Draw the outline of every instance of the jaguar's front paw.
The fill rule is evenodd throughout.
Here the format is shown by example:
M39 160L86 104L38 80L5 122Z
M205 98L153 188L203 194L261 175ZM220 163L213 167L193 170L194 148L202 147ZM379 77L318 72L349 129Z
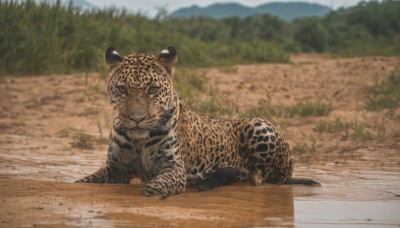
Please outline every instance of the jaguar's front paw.
M143 194L142 192L143 196L148 197L160 196L162 194L157 190L148 186L147 185L143 192Z
M86 177L84 178L82 178L75 181L75 183L92 183L91 179Z

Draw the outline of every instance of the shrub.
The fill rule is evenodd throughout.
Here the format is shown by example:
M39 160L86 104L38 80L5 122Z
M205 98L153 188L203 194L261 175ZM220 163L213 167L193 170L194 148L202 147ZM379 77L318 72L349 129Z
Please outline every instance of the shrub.
M369 88L368 91L371 95L365 104L365 108L370 111L377 111L385 109L394 109L400 106L400 67L397 67L391 74L388 80L382 83L378 83L374 86Z

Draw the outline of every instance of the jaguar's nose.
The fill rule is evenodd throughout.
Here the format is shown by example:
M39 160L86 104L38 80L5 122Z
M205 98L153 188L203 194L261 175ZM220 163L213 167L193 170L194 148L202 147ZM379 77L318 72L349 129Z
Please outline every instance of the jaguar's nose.
M140 115L128 114L128 118L133 121L137 123L138 124L147 118L147 115Z

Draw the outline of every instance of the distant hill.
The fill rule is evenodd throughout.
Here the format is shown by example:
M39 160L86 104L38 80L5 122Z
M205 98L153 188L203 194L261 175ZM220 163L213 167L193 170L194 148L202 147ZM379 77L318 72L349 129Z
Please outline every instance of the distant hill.
M84 10L100 10L100 8L92 4L85 0L62 0L61 2L64 4L68 4L70 2L74 3L72 4L79 7Z
M314 16L321 16L325 15L331 11L329 7L318 4L303 2L292 2L282 3L275 2L263 4L255 7L247 7L237 3L217 3L203 8L196 5L190 7L178 9L170 14L171 17L183 18L184 17L194 17L203 16L210 17L216 19L220 19L228 17L232 17L236 16L241 17L245 17L258 14L265 14L269 13L282 19L289 21L296 18Z

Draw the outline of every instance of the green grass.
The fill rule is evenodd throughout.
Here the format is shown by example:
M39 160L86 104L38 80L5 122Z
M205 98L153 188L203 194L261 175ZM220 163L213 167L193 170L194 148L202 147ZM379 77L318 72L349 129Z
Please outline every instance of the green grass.
M245 117L264 117L269 118L273 116L277 116L278 117L283 116L291 118L295 116L305 117L308 116L326 116L330 113L332 109L332 105L324 103L320 101L310 101L300 102L292 106L285 107L283 106L272 107L270 104L270 99L269 95L265 102L259 102L258 106L247 111L240 116Z
M238 70L237 67L230 66L232 67L222 67L218 68L218 71L226 74L236 74Z
M320 133L338 133L342 134L342 139L345 140L349 139L358 140L369 140L374 139L374 136L379 139L383 139L386 134L386 130L385 123L384 119L372 126L373 131L372 132L364 121L355 120L352 122L348 122L344 120L339 116L335 121L329 122L325 120L321 120L317 122L313 130Z
M182 26L189 26L185 20L161 20L149 19L142 15L129 13L125 10L110 8L104 10L90 12L81 10L73 6L64 6L59 2L52 4L43 2L37 3L32 0L24 1L0 1L0 14L2 18L0 22L0 76L86 72L101 72L102 77L106 77L104 58L104 51L109 46L113 46L123 55L128 55L134 53L146 53L157 54L168 46L176 46L180 60L178 64L189 67L231 66L237 64L273 62L288 62L288 55L279 43L271 41L254 38L252 40L226 39L205 40L200 37L191 37L182 30Z
M106 96L107 94L107 92L103 85L100 82L100 80L96 81L98 82L91 88L95 91L93 92Z
M174 77L174 86L179 95L183 98L184 102L194 111L212 116L222 115L226 115L230 116L237 112L238 107L234 103L224 96L219 93L215 88L207 84L207 76L205 72L188 68L184 68L182 69L178 69Z
M319 120L316 124L314 128L315 131L318 132L326 132L330 133L345 132L345 135L349 135L349 131L351 127L351 124L345 121L340 117L339 117L333 122L329 122L325 120Z
M81 132L77 132L77 133L74 137L72 144L71 142L72 147L82 149L88 149L86 150L92 149L94 148L92 142L93 141L92 137L88 134L84 132L80 131Z
M224 111L221 106L221 102L218 96L214 95L209 97L204 101L200 102L198 106L193 108L195 109L194 110L204 114L207 114L213 116L219 113L221 113L221 115Z
M174 78L174 87L178 94L178 95L182 97L185 103L190 107L195 106L196 102L198 102L198 98L196 96L197 93L206 93L206 74L203 72L197 71L193 69L185 68L178 68L175 73Z
M58 136L64 138L69 136L71 131L72 130L68 128L64 128L62 129L58 132Z
M377 129L377 135L378 139L384 139L386 135L386 122L384 118L382 117L380 121L376 123L377 124L373 127L376 129Z
M270 15L260 15L244 18L228 18L221 20L201 17L191 18L164 18L150 19L140 14L134 14L124 10L113 8L89 12L70 5L66 6L57 1L52 4L41 1L28 0L24 1L0 1L0 76L88 72L102 72L102 77L106 76L104 64L104 50L109 46L113 46L123 55L134 53L150 53L157 54L166 47L173 46L177 48L181 66L189 67L227 67L227 73L232 70L228 68L236 64L270 63L289 63L289 52L295 53L302 49L306 51L326 51L342 55L360 56L371 55L400 55L400 45L398 37L400 16L399 12L400 4L395 0L363 2L354 7L334 11L323 17L305 18L287 22Z
M301 143L298 143L294 144L291 148L292 153L295 154L304 154L309 153L312 155L314 155L316 153L317 149L317 139L313 137L311 137L310 140L310 142L305 142L306 138L303 139L305 140Z
M211 116L217 116L222 115L231 116L236 113L237 113L238 107L234 102L230 100L226 97L211 91L208 95L207 99L205 101L201 101L198 106L194 108L194 110L204 114L207 114Z
M270 94L267 94L267 98L263 101L259 101L258 106L250 109L240 115L241 117L246 118L260 117L267 118L271 118L274 116L281 116L282 114L282 108L280 107L272 107L271 104L271 98Z
M356 120L353 125L352 131L353 129L353 135L352 135L354 139L364 140L368 140L372 139L372 133L368 130L366 125L364 122L360 122Z
M354 40L348 43L345 48L335 50L333 49L331 50L333 54L342 57L349 57L370 56L398 56L400 53L400 41L395 37L391 38L385 37L378 37L374 38L368 37L364 40Z
M326 116L330 113L332 109L332 105L331 104L327 104L320 101L308 101L304 102L300 102L294 106L285 108L285 112L286 116L291 117L295 116L296 115L303 117L310 116Z
M385 109L395 109L399 107L400 103L400 67L397 67L391 74L387 80L381 83L377 83L372 87L368 88L368 93L369 91L370 96L365 104L365 108L369 111L379 111Z
M304 154L309 153L313 155L314 155L317 149L315 145L316 144L311 143L311 144L306 143L302 142L304 143L297 143L293 145L291 149L292 153L296 155L299 154Z

